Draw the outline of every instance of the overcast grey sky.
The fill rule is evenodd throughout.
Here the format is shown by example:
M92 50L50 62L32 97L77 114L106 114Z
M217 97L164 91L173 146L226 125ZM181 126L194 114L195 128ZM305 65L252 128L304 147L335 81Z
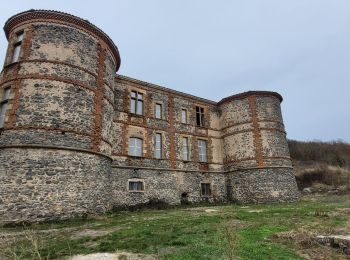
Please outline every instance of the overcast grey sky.
M63 11L87 19L107 33L118 46L122 60L121 67L118 73L216 101L229 95L251 90L267 90L276 91L284 96L282 107L288 138L300 140L321 140L325 141L341 139L350 143L350 0L252 0L212 1L200 0L196 1L184 0L169 1L159 0L129 0L125 1L85 0L66 0L52 1L24 0L2 2L0 16L2 26L8 18L16 13L30 9L47 9ZM7 45L5 34L0 35L0 60L3 61Z

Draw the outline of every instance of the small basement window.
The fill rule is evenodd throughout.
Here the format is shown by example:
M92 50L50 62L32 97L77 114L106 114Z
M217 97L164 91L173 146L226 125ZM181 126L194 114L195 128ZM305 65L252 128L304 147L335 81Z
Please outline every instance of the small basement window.
M141 180L129 180L128 183L128 190L131 191L136 192L140 192L144 191L144 182Z
M211 184L209 183L201 183L201 196L211 196Z

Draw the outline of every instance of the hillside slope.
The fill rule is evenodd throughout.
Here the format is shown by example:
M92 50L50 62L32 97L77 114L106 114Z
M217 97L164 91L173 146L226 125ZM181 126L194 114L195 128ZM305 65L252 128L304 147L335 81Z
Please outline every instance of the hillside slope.
M295 170L295 173L299 189L303 189L307 187L312 187L318 191L326 191L328 192L333 189L337 192L340 190L346 193L350 191L350 144L341 141L327 142L320 142L316 141L308 142L304 142L292 140L288 141L291 156Z

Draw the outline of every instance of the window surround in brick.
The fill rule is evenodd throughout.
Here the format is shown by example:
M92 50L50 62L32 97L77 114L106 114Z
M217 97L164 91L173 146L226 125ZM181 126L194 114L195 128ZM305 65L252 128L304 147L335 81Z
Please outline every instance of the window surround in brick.
M190 151L191 151L190 146L190 137L188 136L181 136L181 161L182 159L185 163L186 162L190 161L191 156ZM185 147L187 148L185 153ZM185 143L186 140L186 146L184 145ZM185 157L185 155L186 153L186 156ZM187 157L188 158L184 158L186 157Z
M13 45L13 49L11 59L11 63L15 63L16 62L20 59L22 43L24 35L24 30L19 30L21 31L16 32L16 36L15 43Z
M163 119L163 104L159 102L156 102L154 106L154 117L157 119ZM160 108L159 113L160 113L157 117L157 108Z
M156 132L154 138L154 158L157 159L163 159L163 134L159 132ZM160 137L160 143L159 141L158 143L157 137ZM157 151L160 151L160 153L158 156ZM157 144L159 143L160 145L158 148Z
M135 115L142 116L144 115L144 93L140 92L136 90L131 90L130 93L130 113Z
M130 136L128 140L128 146L129 150L128 151L128 155L134 157L142 157L143 155L143 139L138 137Z
M208 163L208 140L202 139L197 139L198 153L198 161L201 163Z
M184 108L182 108L181 111L180 118L180 122L183 124L188 124L188 110Z

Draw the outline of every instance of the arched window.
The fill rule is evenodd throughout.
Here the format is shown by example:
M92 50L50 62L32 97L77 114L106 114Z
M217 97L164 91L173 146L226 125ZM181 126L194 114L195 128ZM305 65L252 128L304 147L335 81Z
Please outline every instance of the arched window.
M137 156L141 157L142 156L142 152L143 140L141 138L131 137L129 139L129 155L132 156Z

